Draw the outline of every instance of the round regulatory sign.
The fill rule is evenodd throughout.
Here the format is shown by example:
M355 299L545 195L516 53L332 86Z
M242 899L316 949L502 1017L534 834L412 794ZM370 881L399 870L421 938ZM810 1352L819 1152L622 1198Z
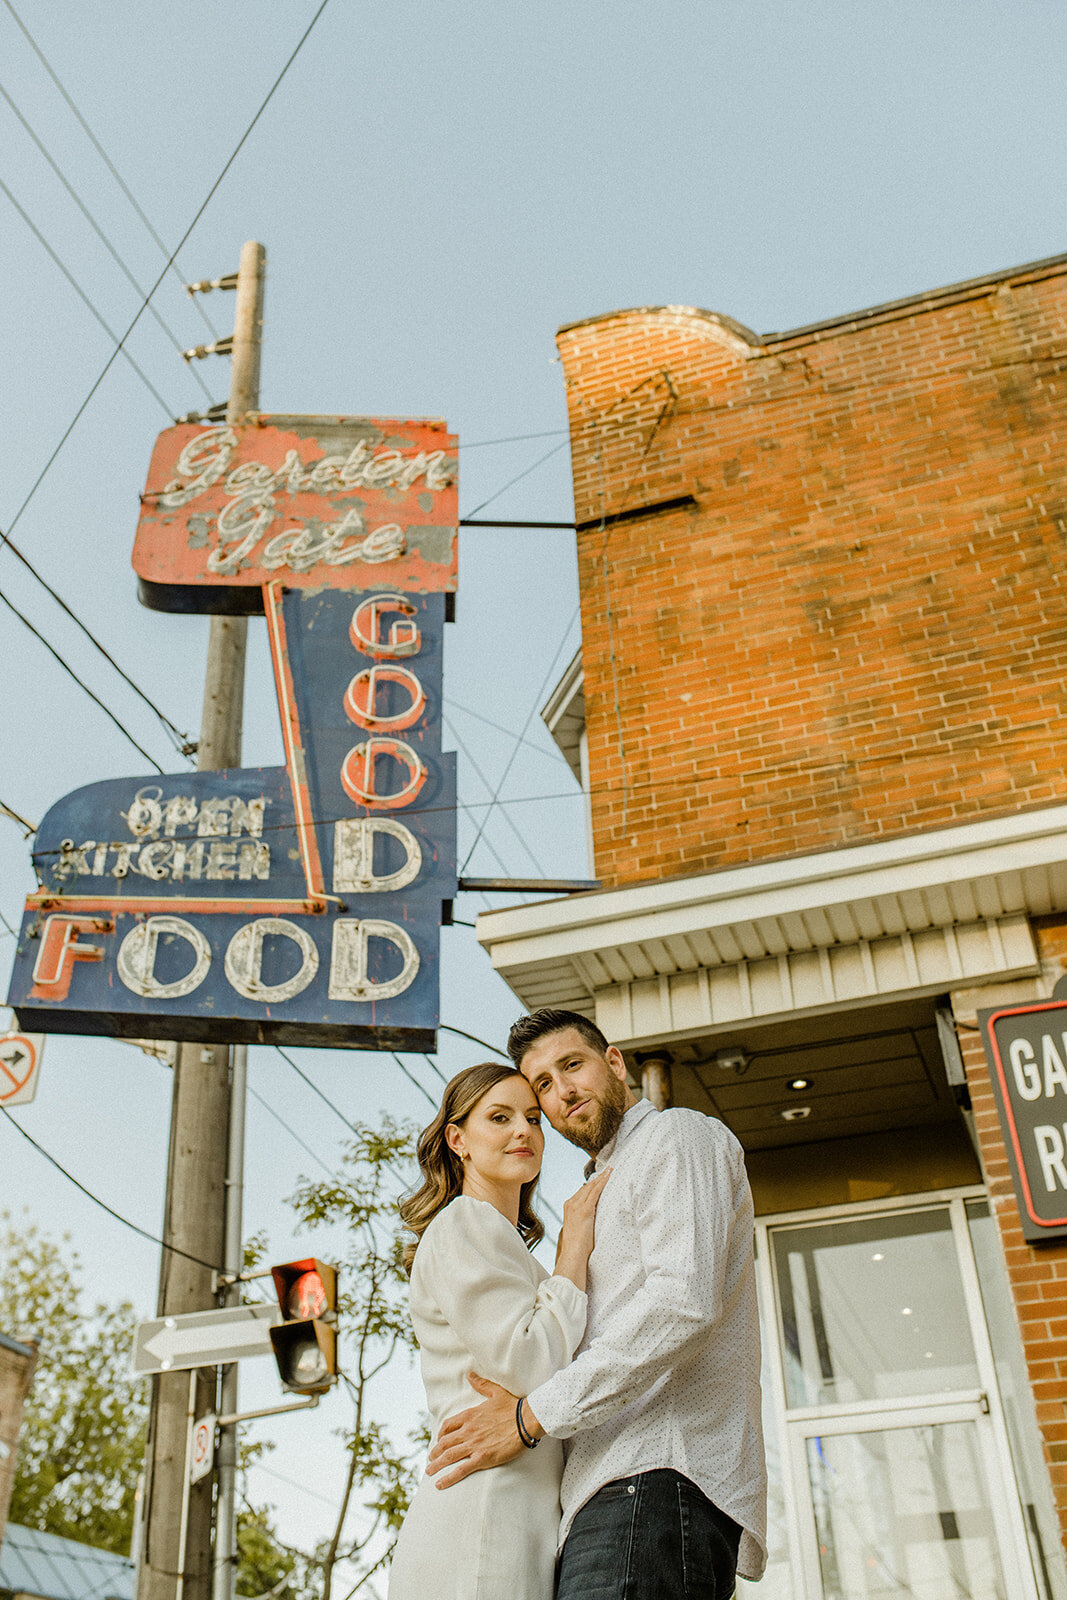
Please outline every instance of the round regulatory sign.
M24 1089L32 1076L37 1063L37 1047L33 1040L22 1034L8 1033L0 1037L0 1104L9 1099Z
M194 1427L191 1444L190 1461L190 1478L194 1483L207 1474L213 1467L216 1419L214 1415L208 1415L197 1421Z

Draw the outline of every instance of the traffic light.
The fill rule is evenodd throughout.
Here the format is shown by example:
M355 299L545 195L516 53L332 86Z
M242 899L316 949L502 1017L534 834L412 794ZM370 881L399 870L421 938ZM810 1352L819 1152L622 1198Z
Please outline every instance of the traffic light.
M323 1393L333 1385L338 1372L336 1323L337 1269L314 1258L272 1266L271 1272L283 1320L268 1331L283 1387L305 1395Z

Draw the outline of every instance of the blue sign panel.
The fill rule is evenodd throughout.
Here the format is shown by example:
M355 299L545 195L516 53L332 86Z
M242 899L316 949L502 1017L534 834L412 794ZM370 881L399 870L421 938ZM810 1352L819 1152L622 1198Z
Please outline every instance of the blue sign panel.
M286 766L103 781L77 790L52 807L38 829L34 857L41 888L26 904L8 1002L26 1030L225 1042L270 1042L360 1048L433 1049L438 1017L438 939L442 908L456 893L455 756L441 751L442 653L446 595L289 588L279 581L263 587L286 753Z

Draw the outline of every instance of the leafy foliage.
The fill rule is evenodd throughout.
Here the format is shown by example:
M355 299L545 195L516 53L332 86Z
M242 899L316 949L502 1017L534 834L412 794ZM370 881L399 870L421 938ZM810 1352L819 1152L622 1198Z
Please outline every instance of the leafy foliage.
M130 1303L85 1309L79 1257L29 1223L17 1226L7 1213L0 1214L0 1330L38 1340L40 1351L34 1381L27 1400L9 1520L123 1555L130 1549L136 1486L143 1460L148 1388L130 1378L129 1365L135 1319ZM246 1503L238 1512L238 1595L252 1597L275 1593L282 1600L314 1600L318 1575L306 1556L283 1545L274 1529L270 1508ZM241 1447L242 1465L246 1466L269 1446L250 1443Z
M353 1407L352 1422L341 1431L348 1453L348 1466L334 1533L319 1557L323 1600L330 1600L335 1566L343 1561L354 1580L348 1595L360 1592L386 1566L410 1500L415 1475L413 1461L424 1445L423 1434L400 1448L372 1411L371 1382L401 1350L414 1351L415 1341L407 1309L407 1282L402 1263L395 1196L413 1172L415 1130L386 1119L379 1131L356 1123L337 1178L301 1183L291 1202L303 1227L343 1229L349 1244L341 1266L338 1308L342 1364ZM369 1515L359 1536L345 1531L354 1498Z
M135 1316L129 1303L84 1310L80 1260L30 1223L16 1225L8 1213L0 1214L0 1327L14 1335L37 1339L40 1351L34 1381L27 1400L9 1520L124 1555L130 1548L135 1491L143 1455L148 1395L128 1374Z
M277 1535L271 1506L253 1504L244 1495L237 1522L239 1558L237 1593L248 1600L330 1600L336 1566L344 1563L346 1598L374 1594L373 1580L386 1569L412 1493L415 1459L427 1443L424 1431L398 1444L373 1411L372 1381L399 1352L415 1350L398 1231L396 1197L414 1171L414 1130L387 1119L379 1130L356 1124L336 1176L321 1182L303 1181L290 1201L303 1228L343 1231L347 1244L341 1265L338 1317L344 1380L352 1405L351 1422L340 1430L349 1458L332 1536L311 1554L288 1546ZM36 1337L41 1347L36 1376L27 1404L10 1520L125 1555L130 1548L135 1490L144 1450L148 1390L128 1375L135 1315L129 1303L85 1309L80 1263L64 1238L59 1244L30 1223L16 1226L6 1212L0 1215L0 1328L16 1336ZM246 1248L246 1267L252 1268L267 1249L262 1236L252 1236ZM241 1464L246 1469L270 1445L242 1443ZM356 1503L365 1511L358 1534L347 1526Z

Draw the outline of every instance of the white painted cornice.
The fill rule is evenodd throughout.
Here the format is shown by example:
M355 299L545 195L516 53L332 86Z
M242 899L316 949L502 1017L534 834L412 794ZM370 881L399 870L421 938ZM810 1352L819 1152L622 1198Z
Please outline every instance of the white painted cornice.
M1067 909L1067 804L811 854L585 894L480 914L477 935L497 968L527 1005L570 1004L593 1012L602 990L645 980L834 947L870 945L907 934Z

